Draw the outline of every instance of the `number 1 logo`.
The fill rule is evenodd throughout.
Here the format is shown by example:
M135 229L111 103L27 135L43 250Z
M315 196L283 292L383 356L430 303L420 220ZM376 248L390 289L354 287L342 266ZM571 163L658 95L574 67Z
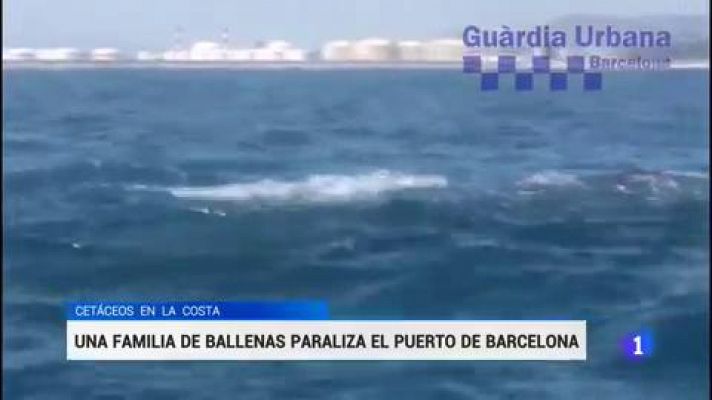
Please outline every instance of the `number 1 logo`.
M640 335L636 335L633 339L633 340L635 344L635 349L633 354L637 356L641 356L645 354L644 353L642 349L642 338Z

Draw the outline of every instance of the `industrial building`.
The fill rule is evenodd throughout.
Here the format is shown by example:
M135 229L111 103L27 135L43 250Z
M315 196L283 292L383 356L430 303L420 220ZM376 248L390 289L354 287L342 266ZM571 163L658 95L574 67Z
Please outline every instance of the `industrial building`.
M35 50L27 48L11 48L3 50L2 57L3 61L27 61L34 60L35 56Z
M439 39L426 42L423 47L423 61L432 62L456 62L461 61L465 47L461 39L451 39L447 38L445 39Z
M79 50L75 48L64 47L60 48L51 48L39 49L35 50L34 55L34 60L38 61L51 62L63 62L76 61L80 59L81 54Z
M321 50L321 59L325 61L347 61L351 59L351 42L344 40L338 40L334 41L330 41L324 44Z
M268 42L262 46L251 50L251 59L254 61L289 61L298 62L306 60L306 53L304 50L293 47L292 43L280 40L276 40Z
M424 60L424 47L422 42L418 41L408 40L410 41L401 41L397 43L397 53L399 61L414 62L420 62Z
M210 62L237 62L242 61L271 62L287 61L298 62L306 60L306 53L303 49L295 48L291 43L281 40L274 40L253 48L232 48L223 43L207 41L201 41L195 42L188 50L178 49L169 50L163 53L161 59L165 61ZM148 60L148 54L143 53L143 58Z
M321 49L321 60L328 62L460 62L465 49L461 39L441 39L424 42L413 40L407 40L396 42L380 38L371 38L351 42L343 40L327 42Z
M198 41L192 45L188 53L188 59L191 61L221 61L226 59L226 51L227 49L217 42L205 41Z
M380 62L391 61L395 59L395 48L393 44L390 40L379 38L371 38L362 40L354 42L351 49L352 61Z
M138 51L136 54L136 59L137 61L146 62L151 62L160 61L162 58L162 54L157 52L143 51Z
M85 61L107 63L132 60L144 63L151 62L169 62L202 63L218 62L227 63L252 62L261 63L284 62L305 62L310 58L307 52L284 40L273 40L258 44L252 47L234 47L229 45L227 33L224 33L221 41L211 41L201 40L185 46L181 40L176 40L171 49L156 52L146 51L138 51L134 57L125 57L118 48L102 47L85 52L69 47L36 49L26 48L10 48L3 51L3 61L10 62L36 61L41 62L64 62ZM342 40L330 41L324 44L316 58L323 62L364 63L455 63L461 61L463 54L467 52L461 40L448 38L427 41L409 40L393 41L389 39L375 37L352 41ZM482 54L487 59L490 54Z
M98 62L110 62L117 61L120 57L120 53L118 49L112 48L96 48L91 51L90 56L91 61Z

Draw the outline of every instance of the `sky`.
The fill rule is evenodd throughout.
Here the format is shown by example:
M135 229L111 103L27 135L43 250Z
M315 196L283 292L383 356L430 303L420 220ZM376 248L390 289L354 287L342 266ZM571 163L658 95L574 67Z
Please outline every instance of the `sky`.
M3 47L46 47L65 46L82 48L113 47L128 50L168 48L173 44L177 28L181 26L184 43L199 40L219 41L222 30L228 29L231 44L250 45L259 40L284 39L304 48L314 50L327 40L378 37L397 39L429 39L439 37L459 37L465 25L495 26L508 25L514 29L545 24L554 17L570 14L605 14L623 16L663 14L709 15L709 0L404 0L125 0L3 0Z

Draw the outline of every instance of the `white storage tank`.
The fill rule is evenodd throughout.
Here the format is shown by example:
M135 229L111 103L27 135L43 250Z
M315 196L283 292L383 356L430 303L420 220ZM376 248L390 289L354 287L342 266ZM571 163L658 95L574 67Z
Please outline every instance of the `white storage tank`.
M225 51L219 43L207 41L200 41L193 44L190 50L190 61L219 61L225 59Z
M275 40L267 42L264 46L264 48L274 51L276 53L280 53L292 48L292 46L289 42L281 40Z
M35 59L36 53L34 49L26 48L10 48L2 52L3 61L27 61Z
M336 41L331 41L324 44L321 50L321 59L325 61L347 61L351 60L351 43L347 41L343 40L338 40Z
M35 55L35 59L39 61L58 62L75 61L79 59L80 53L78 49L66 47L67 48L52 48L40 49L36 51Z
M91 51L90 55L91 61L102 62L108 62L115 61L119 59L120 53L118 49L112 48L96 48Z
M306 60L306 53L304 50L300 49L292 48L294 49L286 49L283 53L283 60L287 61L296 62L301 62Z
M163 53L161 57L164 61L190 61L190 52L186 50L168 50Z
M424 57L423 56L423 46L422 42L418 41L401 41L397 43L397 47L398 59L402 61L422 61Z
M228 49L226 52L226 59L229 61L250 61L252 58L252 51L249 49Z
M254 61L276 61L280 59L280 56L272 49L264 47L259 48L251 50L252 57L250 58Z
M136 55L136 59L139 61L158 61L162 59L163 57L161 53L156 53L148 51L138 51Z
M289 42L281 40L274 40L266 43L260 47L252 50L252 59L255 61L304 61L306 58L306 54L304 50L296 48Z
M461 61L465 47L461 39L438 39L426 43L424 53L426 61L439 62L456 62Z
M368 39L360 40L355 43L352 48L352 53L354 61L367 61L372 62L389 61L394 59L394 47L390 40L378 38L370 38Z

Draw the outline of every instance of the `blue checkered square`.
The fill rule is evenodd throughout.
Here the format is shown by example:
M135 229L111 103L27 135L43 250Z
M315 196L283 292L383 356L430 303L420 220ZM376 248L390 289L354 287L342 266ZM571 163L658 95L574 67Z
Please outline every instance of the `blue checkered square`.
M481 73L481 90L486 91L497 90L499 81L499 73Z
M567 77L568 77L567 73L550 73L550 90L555 91L561 91L567 89Z
M547 56L532 56L532 68L534 73L550 73L550 58Z
M516 70L516 56L498 56L498 73L514 73Z
M582 73L584 70L585 64L584 66L585 61L583 56L567 56L567 71L570 73Z
M463 73L476 73L481 72L482 67L481 56L463 56Z
M533 73L517 73L515 76L515 89L518 91L529 91L533 90Z
M590 91L601 90L602 88L602 73L584 73L583 77L584 81L584 90Z

